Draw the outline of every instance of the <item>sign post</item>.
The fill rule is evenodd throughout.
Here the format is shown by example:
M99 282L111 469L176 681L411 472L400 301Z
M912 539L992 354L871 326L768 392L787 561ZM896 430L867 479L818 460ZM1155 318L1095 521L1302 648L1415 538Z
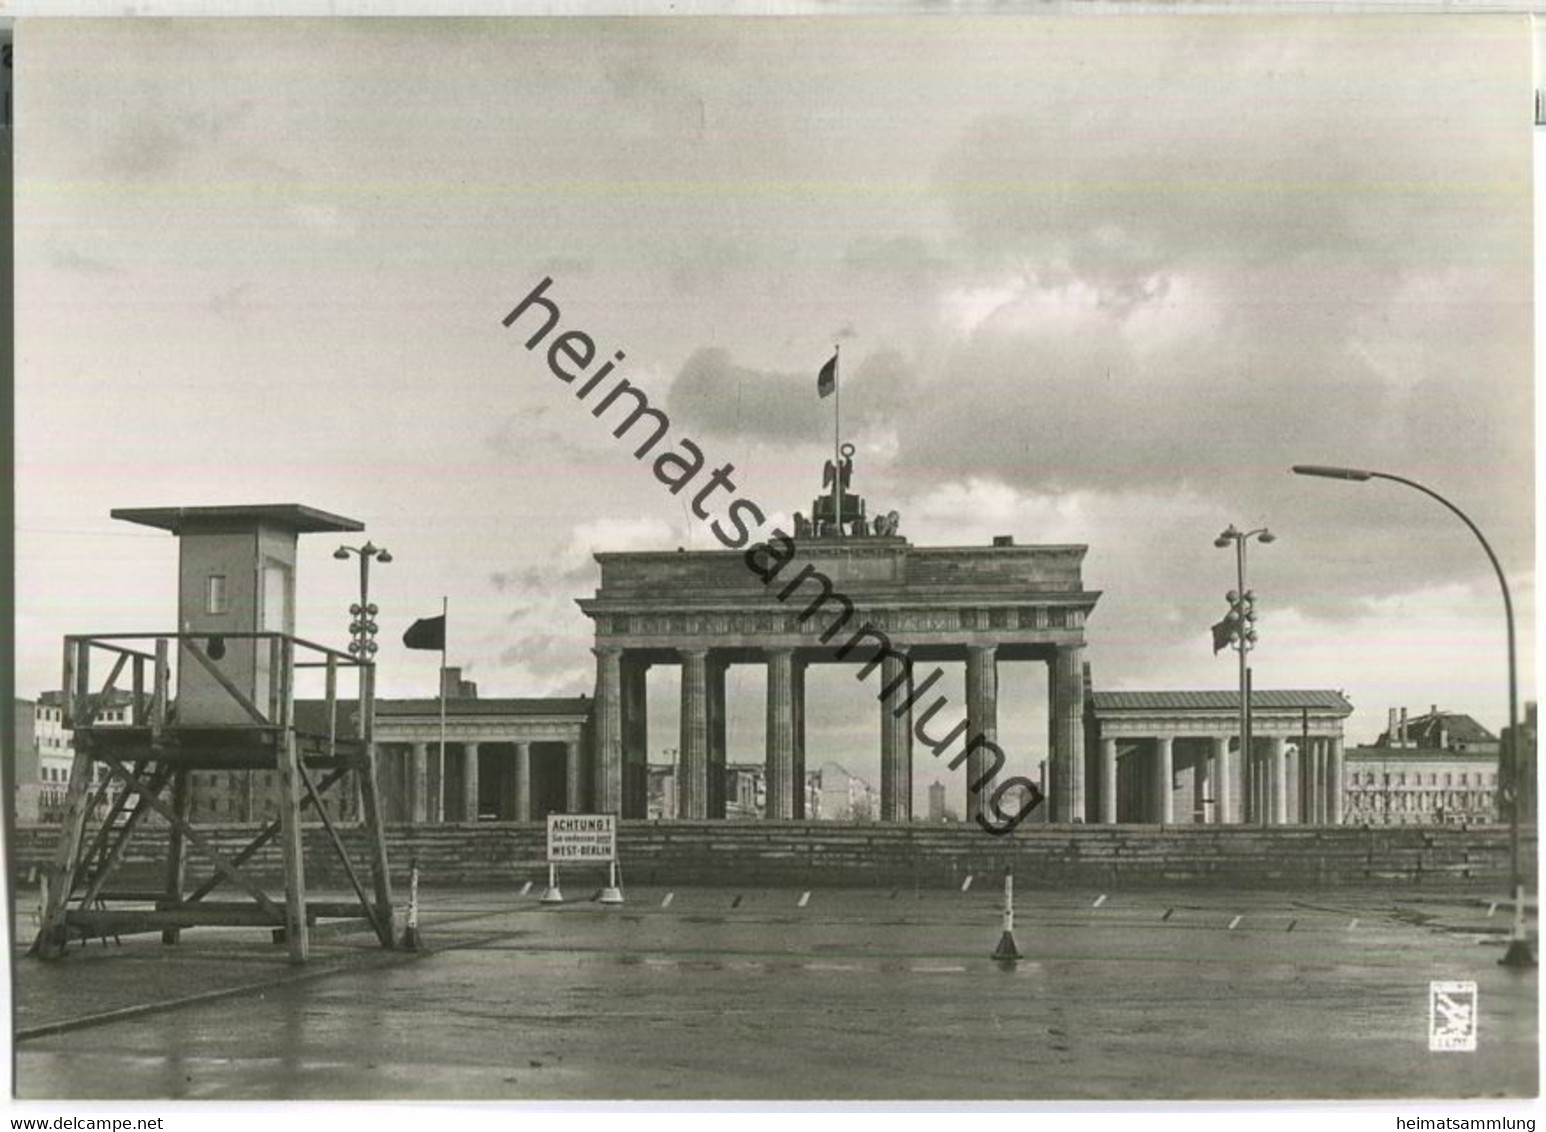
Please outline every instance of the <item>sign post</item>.
M616 815L549 814L547 821L547 857L549 868L548 888L541 899L541 903L561 903L563 899L558 885L557 868L558 864L607 862L608 866L608 884L602 889L599 902L605 904L622 904L624 900L618 881L616 843Z

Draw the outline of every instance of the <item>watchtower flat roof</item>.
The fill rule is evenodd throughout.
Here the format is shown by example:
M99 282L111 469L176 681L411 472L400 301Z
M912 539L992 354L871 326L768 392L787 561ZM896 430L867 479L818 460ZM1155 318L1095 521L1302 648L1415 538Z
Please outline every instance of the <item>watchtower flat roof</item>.
M361 522L298 504L264 504L259 505L205 506L164 508L121 508L110 511L111 517L180 534L189 527L256 524L260 522L301 533L361 531L365 529Z

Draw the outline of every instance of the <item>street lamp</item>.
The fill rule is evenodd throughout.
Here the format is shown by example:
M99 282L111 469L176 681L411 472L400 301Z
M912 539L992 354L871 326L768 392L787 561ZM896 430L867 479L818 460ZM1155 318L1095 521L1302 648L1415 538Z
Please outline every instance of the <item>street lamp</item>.
M1536 966L1536 960L1525 930L1524 911L1524 887L1520 861L1520 794L1522 763L1520 759L1515 625L1511 595L1503 570L1492 548L1475 523L1453 503L1428 487L1398 475L1367 470L1334 466L1294 465L1293 474L1360 482L1382 479L1406 485L1432 498L1457 516L1479 541L1496 574L1502 594L1507 632L1507 646L1510 738L1508 756L1509 768L1503 792L1510 811L1510 850L1514 913L1509 946L1500 964L1523 969Z
M1265 527L1242 532L1231 523L1215 540L1214 545L1222 549L1234 544L1237 560L1237 588L1225 594L1231 608L1225 619L1230 623L1230 643L1238 652L1239 678L1239 755L1242 761L1242 781L1249 784L1244 810L1266 809L1255 805L1251 797L1257 790L1251 759L1252 732L1251 727L1250 683L1247 653L1255 646L1257 639L1254 591L1246 589L1246 545L1253 537L1264 545L1274 542L1276 537ZM1256 815L1266 824L1267 813L1263 812Z
M379 607L369 602L369 579L370 563L373 558L385 565L393 560L390 552L369 542L362 547L340 546L334 553L333 558L346 561L352 555L359 557L360 573L360 594L358 603L350 605L350 614L353 619L350 626L351 636L349 651L364 663L373 663L372 658L378 647L373 639L378 629L375 619Z

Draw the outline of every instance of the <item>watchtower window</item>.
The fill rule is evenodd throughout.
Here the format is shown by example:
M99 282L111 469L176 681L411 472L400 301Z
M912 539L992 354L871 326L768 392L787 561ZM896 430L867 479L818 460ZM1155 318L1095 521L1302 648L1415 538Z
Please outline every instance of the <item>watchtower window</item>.
M227 579L225 575L214 574L207 577L205 613L209 615L218 615L228 613Z

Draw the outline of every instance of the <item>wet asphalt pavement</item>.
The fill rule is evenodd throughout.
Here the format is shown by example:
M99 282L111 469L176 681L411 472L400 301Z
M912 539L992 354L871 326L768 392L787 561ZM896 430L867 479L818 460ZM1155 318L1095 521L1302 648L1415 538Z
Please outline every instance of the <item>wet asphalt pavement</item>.
M23 1098L254 1099L692 1099L1255 1099L1527 1096L1537 1092L1536 976L1498 968L1508 916L1472 892L1334 890L1303 894L1170 889L1135 892L1019 892L1015 933L1025 960L1009 968L989 959L1001 929L997 891L815 891L802 909L797 890L685 890L631 889L622 908L576 901L542 908L533 893L450 892L425 903L420 954L383 952L362 934L318 943L312 966L297 972L262 933L188 932L175 950L149 935L76 949L60 964L16 959L17 1095ZM1474 980L1478 987L1477 1052L1428 1051L1430 980Z

